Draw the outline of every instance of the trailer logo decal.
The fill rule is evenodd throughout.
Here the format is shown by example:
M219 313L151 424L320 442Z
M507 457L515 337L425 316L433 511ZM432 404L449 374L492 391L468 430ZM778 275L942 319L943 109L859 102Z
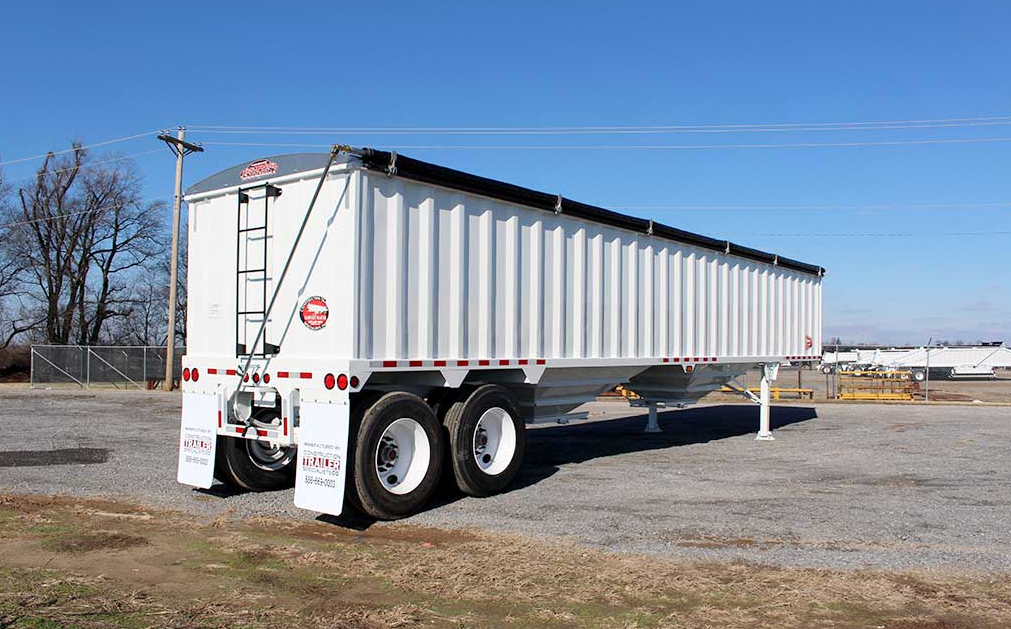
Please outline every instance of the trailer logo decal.
M266 159L262 159L253 162L240 172L240 177L243 181L259 177L276 173L278 170L278 164Z
M805 340L804 345L806 349L811 349L813 346L813 340L810 336L806 335L804 338Z
M309 328L313 330L319 330L325 327L328 319L329 311L328 306L324 298L320 296L312 296L304 302L300 310L300 317L302 322Z

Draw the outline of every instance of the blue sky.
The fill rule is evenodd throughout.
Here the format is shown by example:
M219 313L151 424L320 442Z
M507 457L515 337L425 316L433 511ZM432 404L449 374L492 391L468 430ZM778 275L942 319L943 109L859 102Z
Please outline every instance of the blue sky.
M0 162L67 146L71 139L93 142L181 124L304 127L529 127L772 124L951 119L1011 116L1010 48L1011 4L991 2L569 3L246 3L19 3L5 8L0 34ZM625 150L402 150L406 154L609 207L828 206L839 209L628 210L639 215L825 266L825 333L854 341L925 342L928 338L1011 339L1011 142L848 147ZM214 141L325 144L336 140L370 146L493 145L687 145L870 142L1011 137L1009 119L1001 124L915 129L541 136L231 135L190 132L208 151L187 161L187 184L230 165L269 154L310 149L210 145ZM173 164L164 151L137 157L151 198L171 196ZM154 139L144 138L108 147L128 155L157 149ZM36 161L3 167L8 180L30 175ZM922 234L902 237L844 235L883 233ZM944 236L952 232L988 232L983 236Z

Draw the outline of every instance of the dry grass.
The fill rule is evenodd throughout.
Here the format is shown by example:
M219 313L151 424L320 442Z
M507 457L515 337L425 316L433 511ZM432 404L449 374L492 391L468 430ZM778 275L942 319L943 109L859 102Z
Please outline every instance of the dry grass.
M399 525L382 525L361 533L317 523L266 520L202 523L174 514L135 511L123 505L84 501L10 498L0 501L0 627L272 627L298 624L304 627L651 627L692 628L815 627L911 629L959 629L1011 627L1011 584L1005 576L963 577L931 573L801 570L742 563L675 562L644 557L607 554L573 545L537 543L521 537L451 532ZM98 539L92 546L62 540Z

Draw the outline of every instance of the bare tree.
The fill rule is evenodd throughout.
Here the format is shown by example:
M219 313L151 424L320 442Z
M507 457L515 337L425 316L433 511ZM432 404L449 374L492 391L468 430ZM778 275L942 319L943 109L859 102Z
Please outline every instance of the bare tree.
M165 238L164 203L141 201L141 180L132 164L124 161L92 163L88 154L76 143L70 153L62 156L48 155L31 184L19 188L15 202L3 211L10 232L3 245L5 257L24 261L24 269L19 275L19 294L39 316L39 323L47 342L91 344L99 342L110 320L128 316L133 306L134 283L164 248Z
M20 258L8 255L5 247L0 246L0 350L6 349L17 336L33 328L39 322L26 315L24 305L20 299L21 281L24 270L24 263ZM4 180L2 171L0 171L0 216L7 216L11 209L11 188ZM8 242L14 235L10 223L5 222L0 225L0 243Z

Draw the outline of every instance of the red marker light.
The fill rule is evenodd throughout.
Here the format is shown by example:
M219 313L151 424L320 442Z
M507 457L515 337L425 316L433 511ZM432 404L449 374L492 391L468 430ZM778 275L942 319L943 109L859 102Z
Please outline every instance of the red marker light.
M249 380L249 375L248 373L243 375L243 382L248 382Z
M355 389L359 388L360 383L360 379L356 376L351 376L350 379L350 386Z
M190 379L190 372L189 368L184 368L182 372L182 377L184 381L189 381Z
M271 378L269 374L265 373L263 376L263 380L264 384L269 384Z
M325 387L329 390L334 388L336 382L333 374L327 374L324 378L324 383Z
M258 384L260 380L260 377L258 373L254 373L252 377L254 384Z
M199 377L199 373L198 369L194 368L191 371L191 377L193 382L194 382L198 381Z
M348 386L348 377L344 374L340 374L337 378L336 382L339 390L346 390Z

